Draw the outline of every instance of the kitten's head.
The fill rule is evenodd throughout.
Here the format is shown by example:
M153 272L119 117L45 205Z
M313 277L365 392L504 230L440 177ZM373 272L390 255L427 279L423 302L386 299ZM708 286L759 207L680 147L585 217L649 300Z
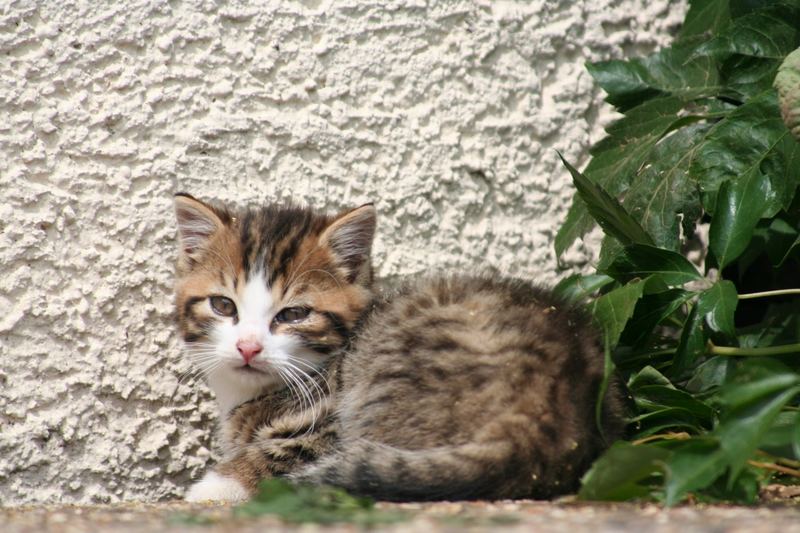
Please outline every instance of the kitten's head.
M303 374L313 374L326 357L345 346L352 328L371 299L371 268L369 256L375 228L375 210L370 204L335 216L322 215L306 208L270 206L255 210L234 211L204 203L186 194L177 194L175 201L180 246L177 270L176 302L179 327L188 353L208 379L223 407L229 407L269 390L294 385Z

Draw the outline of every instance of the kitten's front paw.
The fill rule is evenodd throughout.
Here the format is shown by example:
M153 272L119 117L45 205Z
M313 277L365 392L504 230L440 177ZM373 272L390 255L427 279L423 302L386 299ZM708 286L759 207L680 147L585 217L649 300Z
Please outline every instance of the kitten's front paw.
M249 499L249 493L241 483L235 479L228 477L222 476L213 471L209 471L201 480L190 487L185 496L185 500L189 502L216 501L226 501L231 502L244 501Z

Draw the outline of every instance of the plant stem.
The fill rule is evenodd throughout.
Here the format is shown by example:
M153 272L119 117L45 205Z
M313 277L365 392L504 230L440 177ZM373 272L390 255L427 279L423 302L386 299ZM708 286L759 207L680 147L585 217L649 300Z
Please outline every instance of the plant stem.
M785 345L768 347L744 348L717 346L709 342L708 348L708 352L712 354L727 356L764 356L783 355L796 353L800 353L800 343L789 344Z
M782 289L784 290L779 290L760 292L744 294L739 294L738 297L739 300L760 298L764 297L768 297L784 295L800 295L800 289Z
M767 470L771 470L785 474L790 475L794 477L800 478L800 470L795 469L779 465L772 463L767 463L750 460L749 459L748 463L753 466Z
M687 432L670 432L662 434L651 435L647 437L636 440L631 443L634 445L639 445L654 441L661 440L685 440L691 437Z
M773 455L763 451L764 450L756 450L756 454L763 457L767 458L773 462L777 464L793 468L800 468L800 461L793 460L783 457Z
M710 342L707 344L707 353L726 356L765 356L784 355L796 353L800 353L800 343L789 344L785 345L766 347L743 348L733 347L717 346ZM625 362L627 363L641 359L646 359L658 356L672 354L676 353L677 349L664 349L656 351L644 353L628 358Z

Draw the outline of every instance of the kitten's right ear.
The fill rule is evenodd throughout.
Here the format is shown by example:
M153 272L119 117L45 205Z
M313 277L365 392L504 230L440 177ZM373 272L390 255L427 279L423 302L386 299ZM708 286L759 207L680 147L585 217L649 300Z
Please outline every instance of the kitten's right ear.
M184 193L176 193L174 200L175 210L179 234L179 240L182 254L191 255L200 249L206 246L212 236L224 226L224 222L213 208L188 194Z

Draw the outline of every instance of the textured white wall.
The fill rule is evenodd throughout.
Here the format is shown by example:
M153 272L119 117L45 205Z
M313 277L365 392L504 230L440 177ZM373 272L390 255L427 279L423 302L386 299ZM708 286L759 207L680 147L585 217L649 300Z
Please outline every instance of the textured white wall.
M289 199L333 209L375 200L381 217L375 254L379 274L392 277L436 267L469 268L488 264L517 275L548 281L557 277L551 242L572 194L567 174L557 163L554 148L579 163L607 116L583 62L633 55L667 42L685 7L665 0L499 1L272 1L250 6L244 2L184 1L59 2L43 0L0 3L0 502L150 500L178 495L209 460L215 413L205 388L185 378L171 319L174 233L170 195L180 189L204 197L247 203ZM575 248L572 263L586 262L587 251Z

